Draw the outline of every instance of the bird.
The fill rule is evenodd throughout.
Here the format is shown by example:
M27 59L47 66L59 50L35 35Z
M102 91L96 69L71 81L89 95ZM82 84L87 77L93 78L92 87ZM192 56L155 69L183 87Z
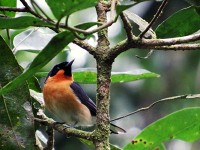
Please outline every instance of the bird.
M74 58L71 62L67 62L67 61L57 64L51 69L46 78L44 83L43 92L45 107L46 108L61 120L67 125L71 127L79 127L77 126L85 127L94 125L96 121L96 105L88 96L82 88L78 83L74 81L72 71L72 65L74 61ZM118 126L111 123L110 124L110 129L111 133L115 134L119 134L127 132L122 128Z

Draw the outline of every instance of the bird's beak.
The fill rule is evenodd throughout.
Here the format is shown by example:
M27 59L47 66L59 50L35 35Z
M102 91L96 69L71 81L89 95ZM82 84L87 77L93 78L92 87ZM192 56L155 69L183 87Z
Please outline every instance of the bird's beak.
M68 63L66 67L68 68L69 66L70 68L73 63L75 59L72 60L72 61Z
M71 67L75 59L74 58L71 62L67 63L65 67L64 68L64 72L66 73L63 73L67 76L70 76L71 78L72 74L72 67Z

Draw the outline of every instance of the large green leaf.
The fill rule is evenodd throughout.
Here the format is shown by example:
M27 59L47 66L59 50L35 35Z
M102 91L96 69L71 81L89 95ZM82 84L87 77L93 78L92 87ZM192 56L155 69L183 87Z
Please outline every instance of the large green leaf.
M163 142L175 139L177 139L189 142L193 142L199 139L200 139L200 132L199 128L200 124L200 108L196 107L194 108L189 108L178 111L167 116L153 123L144 129L137 137L133 139L131 143L130 143L124 147L124 150L130 150L134 149L139 150L145 150L150 149L152 150Z
M47 3L51 9L54 15L57 19L60 19L65 16L69 16L71 14L75 12L86 8L95 6L97 2L97 0L84 0L86 1L78 0L66 0L68 1L64 0L46 0Z
M32 114L30 100L30 96L27 84L23 82L23 85L13 90L8 93L1 96L0 97L0 149L4 150L15 149L34 149L34 131L32 122L31 118L33 117ZM0 73L0 85L3 86L16 77L20 74L22 73L22 72L12 52L6 44L2 37L0 37Z
M49 24L45 22L44 22L37 18L29 16L25 16L21 17L13 18L8 18L0 17L0 29L21 29L26 28L31 26L40 27L49 27L53 26Z
M131 72L113 72L111 73L111 77L112 83L118 83L129 82L144 79L148 78L159 77L159 75L148 71L143 69L138 69ZM97 72L95 68L81 68L73 71L73 75L76 82L83 84L96 84L96 80ZM41 77L46 77L48 73L46 72L39 72L41 73L37 73L36 76Z
M20 75L11 82L10 82L0 90L0 95L9 91L15 88L25 82L25 80L29 78L35 74L35 72L36 72L44 66L52 59L74 39L74 34L68 31L63 31L65 32L60 33L53 37L46 47L40 52L27 69Z
M1 0L0 2L0 6L12 7L16 7L16 2L18 1L14 0ZM0 14L3 14L7 16L14 17L15 16L15 12L7 11L0 11Z
M200 23L200 19L199 15L196 11L195 7L189 7L184 9L183 9L177 12L171 16L162 23L160 24L156 30L157 37L160 38L169 38L174 37L185 36L193 33L199 30Z

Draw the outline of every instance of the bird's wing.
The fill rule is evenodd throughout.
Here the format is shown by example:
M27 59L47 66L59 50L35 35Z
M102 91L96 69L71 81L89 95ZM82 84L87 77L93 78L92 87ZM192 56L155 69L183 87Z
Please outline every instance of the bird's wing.
M95 104L87 95L78 83L74 82L69 86L73 89L74 92L81 102L82 103L87 106L90 111L92 116L96 116L96 106Z

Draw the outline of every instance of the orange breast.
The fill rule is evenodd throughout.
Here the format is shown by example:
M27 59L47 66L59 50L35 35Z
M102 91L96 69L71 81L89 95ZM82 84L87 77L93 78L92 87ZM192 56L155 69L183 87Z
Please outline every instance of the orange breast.
M49 77L45 84L43 89L43 93L45 104L48 110L55 114L58 117L65 122L69 124L72 124L76 122L80 125L87 125L92 123L92 119L91 114L89 110L86 106L82 104L78 98L74 93L70 86L73 82L73 80L68 78L63 75L63 73L61 73L53 77Z

